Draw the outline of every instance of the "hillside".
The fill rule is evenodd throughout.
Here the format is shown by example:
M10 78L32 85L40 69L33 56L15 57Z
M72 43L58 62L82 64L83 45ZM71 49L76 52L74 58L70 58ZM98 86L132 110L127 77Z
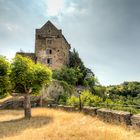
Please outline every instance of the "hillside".
M1 110L0 113L0 139L3 140L35 140L125 140L123 139L132 140L136 140L140 139L140 134L134 131L130 131L127 129L121 126L119 126L107 124L99 120L99 119L88 116L86 116L80 113L69 113L62 111L50 109L42 108L35 108L37 109L32 109L32 116L33 116L30 121L28 120L23 119L23 111L17 110Z

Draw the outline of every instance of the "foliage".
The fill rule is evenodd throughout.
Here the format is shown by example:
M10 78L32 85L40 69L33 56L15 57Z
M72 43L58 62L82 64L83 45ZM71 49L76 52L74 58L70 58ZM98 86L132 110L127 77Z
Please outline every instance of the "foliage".
M74 94L74 89L75 91L74 86L70 85L66 82L64 81L60 81L60 83L63 88L65 92L71 95L73 92Z
M0 56L0 98L2 98L6 96L10 89L9 73L9 68L10 64L9 63L7 59L6 61L6 58L2 56Z
M64 104L65 105L67 100L69 96L69 94L67 93L62 93L59 97L58 103L60 104Z
M102 98L100 98L100 97L95 95L90 92L91 91L85 90L87 91L83 91L81 94L81 97L82 105L87 106L100 106L98 105L102 102Z
M29 58L23 57L19 55L17 55L14 59L11 65L11 70L10 77L12 85L12 88L15 92L20 93L26 93L31 89L32 89L32 93L38 93L41 89L43 85L51 80L51 76L52 74L51 70L44 66L40 64L36 64L32 62Z
M128 97L117 95L115 99L110 98L109 96L105 98L99 95L91 93L90 91L86 90L87 91L83 91L80 96L81 100L82 106L92 106L102 108L106 108L116 110L130 111L129 112L134 114L139 113L140 113L140 94L136 97L126 96ZM77 96L72 95L72 96L67 99L67 103L68 105L72 105L79 106L79 97Z
M74 49L73 48L73 52L70 52L70 56L69 67L72 68L78 68L82 71L84 72L86 69L80 57L79 56L78 52Z
M73 95L72 96L68 98L66 103L67 105L78 106L79 104L79 98Z
M64 68L63 68L59 70L54 70L53 73L53 78L61 81L64 81L71 85L75 85L73 86L77 85L78 79L80 79L82 77L82 73L80 73L79 69L68 68L66 67Z
M102 101L102 98L98 97L100 96L93 95L90 91L86 90L82 92L80 96L81 100L82 107L83 106L99 106ZM77 105L78 107L79 103L79 97L73 96L72 96L68 98L67 103L69 105Z
M116 95L120 95L125 96L125 97L129 95L129 96L136 97L140 92L140 82L124 82L123 84L114 86L109 86L107 87L107 91L110 96Z
M105 92L106 94L106 87L105 86L97 85L95 86L94 86L92 90L94 94L104 99L105 101L106 96Z

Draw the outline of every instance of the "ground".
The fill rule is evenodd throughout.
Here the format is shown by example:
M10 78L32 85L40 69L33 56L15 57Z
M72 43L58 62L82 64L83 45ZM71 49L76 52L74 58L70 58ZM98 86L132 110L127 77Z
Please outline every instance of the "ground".
M118 126L105 123L101 121L97 118L94 118L90 116L85 115L81 113L69 113L64 111L51 109L43 108L36 108L32 109L32 116L31 120L27 120L23 119L23 111L21 110L0 110L0 140L139 140L140 138L140 133L130 130L129 129L122 126Z

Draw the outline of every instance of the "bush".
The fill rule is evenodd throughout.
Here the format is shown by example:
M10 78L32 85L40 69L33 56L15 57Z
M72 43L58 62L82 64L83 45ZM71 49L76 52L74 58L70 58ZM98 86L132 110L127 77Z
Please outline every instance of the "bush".
M75 96L72 96L68 98L67 101L67 105L78 106L79 106L79 98Z
M68 84L68 83L64 81L60 81L60 85L63 87L64 91L70 95L74 92L74 87L73 86Z
M64 93L60 95L58 101L59 104L61 104L65 105L69 96L69 94L68 93Z

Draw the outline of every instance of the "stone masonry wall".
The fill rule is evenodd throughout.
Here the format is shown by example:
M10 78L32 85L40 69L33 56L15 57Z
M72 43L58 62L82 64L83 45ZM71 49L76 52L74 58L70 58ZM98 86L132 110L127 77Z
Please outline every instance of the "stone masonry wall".
M39 62L43 64L52 68L53 69L59 69L64 66L67 66L69 63L69 55L70 45L62 34L62 31L57 29L51 22L47 22L42 28L36 30L35 50L35 53L37 58L37 62ZM51 59L51 63L48 63L48 59Z
M83 113L87 115L91 115L92 116L97 117L102 120L106 122L120 125L125 125L133 128L134 129L138 129L136 130L140 131L140 114L134 115L130 114L129 112L119 111L111 110L103 109L99 109L95 107L84 107L82 110ZM67 106L59 105L56 107L55 105L55 108L67 111L78 111L75 107L71 106Z

